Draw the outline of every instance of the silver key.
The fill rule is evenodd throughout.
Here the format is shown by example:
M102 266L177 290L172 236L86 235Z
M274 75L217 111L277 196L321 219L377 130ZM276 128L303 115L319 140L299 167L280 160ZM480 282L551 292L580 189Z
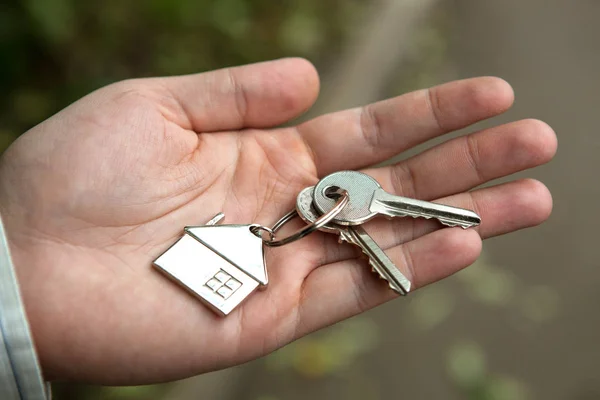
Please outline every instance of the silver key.
M397 217L410 216L415 218L422 217L427 219L434 218L443 224L449 226L459 226L465 229L471 227L479 225L481 221L480 217L472 211L436 203L418 200L390 194L384 191L377 181L368 175L355 171L339 171L325 177L315 185L313 202L317 211L321 214L331 210L336 200L327 196L328 191L335 187L341 187L349 192L350 201L332 222L343 225L359 225L373 218L379 214L389 217Z
M321 229L326 232L337 233L341 242L346 242L358 246L369 259L369 263L373 271L378 273L381 278L387 281L391 289L401 295L405 295L411 290L411 283L398 269L384 252L360 225L354 226L345 226L333 224L329 224ZM303 220L308 223L313 223L319 216L313 205L313 197L314 187L308 187L301 191L297 198L296 207L298 213Z

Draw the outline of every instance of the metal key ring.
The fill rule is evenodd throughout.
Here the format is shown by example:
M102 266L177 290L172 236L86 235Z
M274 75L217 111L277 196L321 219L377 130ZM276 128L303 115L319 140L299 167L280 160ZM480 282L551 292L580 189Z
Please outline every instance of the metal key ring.
M275 235L272 229L261 225L259 224L251 224L250 227L250 231L254 234L260 238L265 242L273 241L275 239ZM265 233L269 235L269 239L264 239L263 236Z
M349 201L349 196L346 190L339 188L331 192L331 194L340 196L333 208L321 216L312 223L302 228L285 238L277 240L275 240L275 234L288 222L298 215L297 211L295 209L286 214L278 221L274 225L270 230L271 236L271 240L265 240L264 244L271 247L276 247L291 243L304 237L328 224L332 220L339 214Z

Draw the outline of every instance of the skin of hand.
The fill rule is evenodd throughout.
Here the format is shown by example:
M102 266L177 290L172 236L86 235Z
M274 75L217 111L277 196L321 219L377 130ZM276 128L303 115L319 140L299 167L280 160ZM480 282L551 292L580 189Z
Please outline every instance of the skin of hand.
M187 76L130 80L107 86L85 97L21 136L3 155L0 162L0 206L40 362L46 379L112 384L140 384L173 380L238 364L266 354L302 336L396 298L395 294L371 272L355 247L338 243L335 235L318 232L292 244L265 250L270 283L267 290L256 292L226 318L219 317L152 267L152 261L182 235L184 226L201 225L222 210L226 223L259 223L268 226L294 207L297 192L329 173L344 169L362 170L377 179L388 192L473 209L483 218L477 229L444 228L434 221L407 218L377 219L364 226L417 289L448 276L473 263L481 252L482 239L537 225L550 217L552 198L544 184L529 178L477 189L480 184L549 162L555 154L557 143L554 131L542 121L522 120L452 138L395 165L377 168L368 167L438 136L505 112L513 103L513 90L503 79L486 77L457 81L357 108L325 115L294 126L278 127L306 111L318 97L319 79L313 65L302 59L284 59Z

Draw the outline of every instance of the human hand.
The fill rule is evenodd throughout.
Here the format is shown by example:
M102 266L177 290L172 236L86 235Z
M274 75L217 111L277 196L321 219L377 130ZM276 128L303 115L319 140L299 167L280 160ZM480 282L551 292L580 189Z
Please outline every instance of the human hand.
M237 364L263 355L306 334L391 300L396 295L371 272L354 247L338 244L335 235L317 232L300 241L265 252L270 279L267 290L254 293L225 319L219 317L151 267L152 261L182 235L184 225L201 225L221 210L226 216L225 223L260 223L268 226L292 208L298 192L334 170L365 168L389 192L475 210L483 220L477 229L444 228L432 221L403 218L373 221L365 226L416 288L437 281L471 264L480 254L482 239L542 223L551 213L552 199L545 185L533 180L522 180L471 191L475 186L550 161L556 150L555 133L541 121L524 120L458 137L390 167L366 168L425 141L501 113L510 108L514 96L508 84L497 78L479 78L454 82L358 108L325 115L293 127L273 128L308 110L318 94L318 77L313 67L302 59L286 59L188 76L132 80L111 85L90 94L20 137L3 155L0 170L0 205L40 361L47 379L77 380L107 384L136 384L172 380Z

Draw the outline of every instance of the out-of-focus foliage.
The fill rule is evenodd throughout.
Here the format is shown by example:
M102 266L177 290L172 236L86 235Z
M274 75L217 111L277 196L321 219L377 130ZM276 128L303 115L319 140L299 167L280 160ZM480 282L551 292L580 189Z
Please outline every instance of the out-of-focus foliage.
M513 377L491 373L487 368L485 351L478 343L471 341L462 341L454 344L449 350L446 364L449 376L467 399L472 400L525 400L532 399L528 388L524 383Z
M301 376L307 378L318 378L330 375L343 374L345 369L353 365L359 356L372 350L377 347L378 341L377 324L365 317L357 317L337 324L326 331L305 337L277 351L266 358L266 365L269 370L275 371L292 370Z
M367 0L150 0L141 2L112 0L89 2L74 0L13 0L0 4L0 86L3 95L0 99L0 149L5 147L13 138L92 90L115 81L135 77L192 73L287 56L302 56L318 63L329 57L335 57L343 38L353 29L353 24Z
M457 283L461 284L453 291L444 286L433 285L424 289L426 295L416 296L408 306L411 317L412 327L421 332L443 329L445 322L460 315L462 309L456 305L463 295L477 307L502 315L504 313L509 314L507 330L534 332L545 328L546 324L556 317L560 311L560 300L557 293L550 287L539 285L530 286L507 270L490 262L484 254L470 267L457 274ZM486 346L476 340L479 333L475 332L467 337L463 337L450 344L445 351L445 365L448 377L463 398L471 400L527 400L532 398L531 390L526 382L501 371L497 371L489 361Z
M457 274L469 298L481 307L486 307L498 312L502 310L510 313L513 331L526 330L532 331L543 329L546 323L556 317L560 309L560 300L557 293L552 288L540 285L532 286L528 285L506 270L489 262L484 255L470 267ZM449 377L466 398L473 400L527 400L532 398L529 385L515 377L497 372L488 366L486 349L474 340L464 338L449 347L446 353L446 368ZM449 294L446 303L453 297Z
M449 41L452 30L452 20L446 7L433 7L426 21L421 22L408 42L409 48L403 59L401 71L390 77L391 81L384 93L384 97L390 97L438 84L446 80L449 67Z
M548 322L557 317L560 312L560 298L553 288L541 285L530 286L508 271L491 263L483 256L470 268L463 270L457 275L470 299L483 306L491 307L498 310L503 308L510 311L512 315L512 321L517 329L538 329Z

